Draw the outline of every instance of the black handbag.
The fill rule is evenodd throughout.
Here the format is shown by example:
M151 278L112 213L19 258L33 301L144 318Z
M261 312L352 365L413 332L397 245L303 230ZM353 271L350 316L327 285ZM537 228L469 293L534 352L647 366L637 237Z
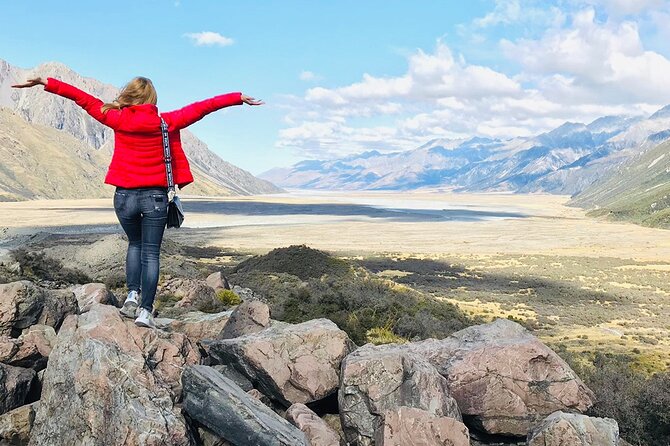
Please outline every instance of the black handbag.
M184 211L180 200L176 193L175 187L173 179L170 147L168 133L168 127L161 116L161 128L163 143L166 172L168 187L168 205L167 228L178 228L182 225L184 218Z

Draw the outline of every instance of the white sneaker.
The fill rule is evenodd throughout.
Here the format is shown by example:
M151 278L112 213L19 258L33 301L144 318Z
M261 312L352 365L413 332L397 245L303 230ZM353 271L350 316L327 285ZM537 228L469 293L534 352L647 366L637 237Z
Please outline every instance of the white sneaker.
M145 308L141 308L139 315L135 321L135 323L137 326L149 328L155 328L154 318L151 312Z
M130 318L136 317L139 303L138 302L138 292L133 290L129 292L127 298L124 303L122 307L119 311L124 316Z

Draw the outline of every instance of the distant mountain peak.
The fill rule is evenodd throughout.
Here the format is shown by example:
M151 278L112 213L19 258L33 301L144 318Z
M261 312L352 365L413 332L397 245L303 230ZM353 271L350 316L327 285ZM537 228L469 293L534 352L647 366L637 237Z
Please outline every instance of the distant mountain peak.
M657 111L648 118L652 120L654 119L665 118L670 118L670 105L668 105L664 107Z

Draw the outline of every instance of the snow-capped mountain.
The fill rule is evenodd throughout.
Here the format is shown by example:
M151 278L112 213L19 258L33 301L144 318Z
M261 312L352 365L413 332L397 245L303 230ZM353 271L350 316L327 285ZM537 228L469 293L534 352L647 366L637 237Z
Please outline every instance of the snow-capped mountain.
M574 195L603 177L607 172L620 166L638 154L655 146L670 137L670 105L647 117L605 116L588 124L568 122L551 131L532 137L503 140L476 137L468 140L433 140L413 150L390 153L368 152L339 159L322 161L312 160L300 162L289 168L278 168L262 173L261 177L282 187L311 189L370 190L406 190L424 187L447 187L463 191L485 191L546 192Z

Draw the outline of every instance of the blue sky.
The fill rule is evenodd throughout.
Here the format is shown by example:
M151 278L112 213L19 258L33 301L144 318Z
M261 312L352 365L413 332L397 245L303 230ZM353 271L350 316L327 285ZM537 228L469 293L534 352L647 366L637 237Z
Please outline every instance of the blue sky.
M256 174L276 166L286 166L305 158L329 158L371 149L390 151L413 148L435 137L459 138L477 135L503 137L535 133L555 127L566 120L585 121L606 114L644 114L670 102L670 2L663 0L572 0L550 1L517 0L431 1L227 1L149 1L83 2L3 2L3 25L0 29L0 58L25 69L47 61L60 61L82 74L120 87L136 74L152 78L158 90L160 110L169 110L197 100L231 91L242 91L268 102L260 108L240 107L215 113L190 129L225 159ZM193 36L204 32L217 33L221 44L198 44Z

